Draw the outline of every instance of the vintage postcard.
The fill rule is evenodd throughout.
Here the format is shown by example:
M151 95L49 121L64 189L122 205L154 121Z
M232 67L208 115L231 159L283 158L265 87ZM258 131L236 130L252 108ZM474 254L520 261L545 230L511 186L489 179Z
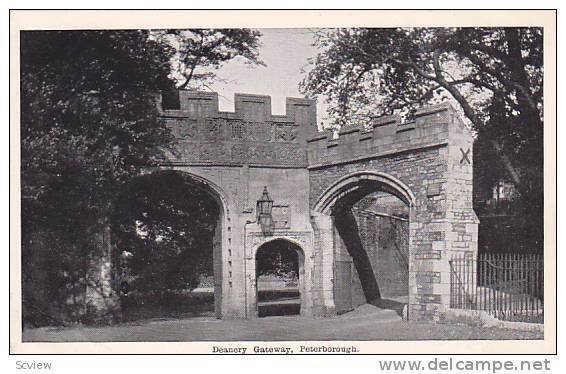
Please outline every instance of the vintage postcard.
M10 12L11 124L11 164L10 331L11 353L300 354L466 353L554 353L556 346L556 11L415 11L208 11L14 10Z

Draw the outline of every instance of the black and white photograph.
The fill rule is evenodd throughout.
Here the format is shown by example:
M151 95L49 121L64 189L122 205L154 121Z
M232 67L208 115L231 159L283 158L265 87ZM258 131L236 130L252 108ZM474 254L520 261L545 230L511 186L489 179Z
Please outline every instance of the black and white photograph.
M182 353L316 354L379 353L378 346L409 353L432 352L436 343L452 341L459 353L475 353L481 345L502 353L552 352L556 339L556 228L555 187L551 183L556 117L546 107L556 103L555 85L555 11L518 12L515 24L513 11L488 11L491 20L501 16L502 22L443 22L444 12L398 11L391 18L386 11L373 11L376 22L334 22L303 11L304 26L269 26L266 21L225 28L209 11L210 27L193 26L197 10L183 21L163 27L172 12L140 11L151 19L165 19L154 27L143 21L138 28L120 24L129 11L105 11L116 20L116 28L89 23L103 11L12 11L12 82L12 148L18 147L17 168L12 168L12 227L10 255L11 349L19 352L76 353L74 343L133 343L113 353L136 353L136 343L196 343ZM64 24L78 14L85 19L84 28ZM410 22L417 17L429 17L429 26ZM155 351L145 346L144 353L169 353L157 344ZM25 27L30 12L39 26ZM262 19L261 14L248 11L246 19ZM293 17L283 11L271 11L271 16ZM55 15L61 15L61 27L53 27ZM41 27L43 17L50 18L49 27ZM465 20L466 11L452 12Z

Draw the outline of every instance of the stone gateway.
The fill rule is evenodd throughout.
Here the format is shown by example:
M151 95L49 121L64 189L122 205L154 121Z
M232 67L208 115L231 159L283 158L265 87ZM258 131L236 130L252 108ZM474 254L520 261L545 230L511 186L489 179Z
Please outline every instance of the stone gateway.
M440 321L450 304L450 259L456 257L476 257L478 221L472 207L472 134L448 103L417 110L414 120L404 123L399 116L376 118L369 126L352 124L336 134L318 131L315 102L305 99L287 98L285 116L271 114L270 96L235 94L235 112L219 112L217 94L181 90L179 109L160 109L162 118L178 140L176 150L169 153L167 163L146 168L148 174L166 172L183 173L218 202L220 210L213 247L215 306L217 317L227 319L250 319L258 316L256 253L273 241L288 241L300 257L298 284L301 300L300 315L315 317L331 316L386 296L406 292L409 321ZM107 277L109 238L102 238L101 260L94 264L92 273L98 276L102 291L86 293L91 305L104 308L101 296L112 294ZM266 187L271 199L271 226L269 232L257 221L261 218L258 201ZM373 209L376 200L391 208L386 212Z

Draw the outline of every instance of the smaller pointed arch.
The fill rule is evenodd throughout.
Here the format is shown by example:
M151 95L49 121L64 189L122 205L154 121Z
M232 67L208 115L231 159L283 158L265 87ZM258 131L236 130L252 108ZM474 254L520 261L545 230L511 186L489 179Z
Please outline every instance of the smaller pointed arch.
M396 196L410 207L414 206L416 200L414 194L408 186L398 179L386 173L374 171L359 171L347 175L332 184L323 192L314 205L313 210L320 213L329 214L334 205L342 198L356 191L369 188L375 191L382 191L390 193Z

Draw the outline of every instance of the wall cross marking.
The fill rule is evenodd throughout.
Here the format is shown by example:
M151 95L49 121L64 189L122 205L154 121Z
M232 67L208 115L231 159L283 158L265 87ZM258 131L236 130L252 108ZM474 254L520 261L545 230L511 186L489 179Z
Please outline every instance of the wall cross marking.
M462 164L465 162L467 162L467 164L471 164L471 162L469 158L470 150L470 148L468 148L465 152L464 149L460 148L461 154L462 152L462 157L460 161L460 164Z

